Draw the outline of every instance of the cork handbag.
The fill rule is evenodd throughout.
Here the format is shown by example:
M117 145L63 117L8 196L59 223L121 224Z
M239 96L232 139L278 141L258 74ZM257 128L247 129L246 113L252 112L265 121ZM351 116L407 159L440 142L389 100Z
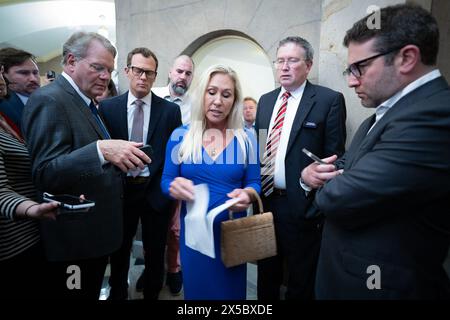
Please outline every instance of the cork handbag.
M252 262L277 255L275 232L272 212L267 212L263 213L263 207L262 202L257 192L251 189L253 194L257 200L259 213L246 217L234 219L231 210L229 214L230 219L221 223L221 257L223 262L226 267L231 267L249 262Z

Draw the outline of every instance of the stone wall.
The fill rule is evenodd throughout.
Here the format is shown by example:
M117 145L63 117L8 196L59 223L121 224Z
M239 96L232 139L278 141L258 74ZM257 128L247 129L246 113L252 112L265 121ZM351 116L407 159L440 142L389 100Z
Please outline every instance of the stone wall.
M363 107L360 102L353 89L348 88L346 79L342 74L347 64L347 50L342 43L346 32L356 21L367 15L367 9L373 5L381 7L398 3L404 3L404 1L380 0L361 0L357 1L347 0L322 0L322 18L320 40L319 84L332 88L343 93L345 97L347 108L347 146L351 141L352 137L362 121L373 113L375 109L368 109Z
M315 49L319 48L321 16L321 2L314 0L280 0L276 1L258 0L170 0L166 1L154 0L122 0L116 2L117 35L118 59L118 70L122 70L125 65L126 54L136 46L146 46L153 50L159 59L158 77L155 86L165 85L167 80L166 76L172 60L178 55L188 49L192 52L199 44L197 40L209 33L222 30L241 33L252 39L264 49L270 58L274 58L277 45L279 40L289 35L300 35L309 40ZM119 85L122 92L128 88L122 72L119 78ZM312 81L317 82L318 76L318 68L316 65L309 76Z
M406 2L403 0L300 0L170 0L166 1L154 0L122 0L116 2L118 62L118 70L122 70L125 65L126 53L137 46L146 46L153 49L159 59L158 77L155 86L165 85L167 81L167 73L172 60L181 53L191 54L210 39L207 35L240 35L252 40L264 49L270 58L274 58L278 41L289 35L299 35L309 40L315 50L314 66L310 73L309 80L342 92L346 98L347 112L348 144L359 124L375 110L363 108L352 89L347 87L346 79L341 74L346 66L347 52L342 43L345 33L355 21L366 15L369 7L374 5L380 7ZM408 0L434 12L440 22L442 31L441 52L439 58L439 66L449 78L450 66L448 55L450 43L449 34L450 23L448 18L449 2L444 0ZM127 89L127 83L120 71L119 86L122 92Z

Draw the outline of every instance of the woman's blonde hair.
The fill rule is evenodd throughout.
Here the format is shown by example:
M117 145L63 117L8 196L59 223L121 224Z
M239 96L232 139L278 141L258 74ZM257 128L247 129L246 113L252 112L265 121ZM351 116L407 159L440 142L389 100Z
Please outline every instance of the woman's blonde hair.
M211 78L216 74L223 74L228 75L234 84L234 100L232 108L228 116L227 129L232 130L234 135L237 139L245 160L247 153L246 148L247 140L247 136L244 131L242 117L242 106L241 102L242 94L241 87L236 72L229 67L219 65L215 65L210 67L203 73L198 82L193 84L189 93L191 100L191 121L189 129L185 135L180 147L178 157L180 162L187 162L200 163L202 158L202 147L203 135L206 129L206 120L204 108L204 96Z

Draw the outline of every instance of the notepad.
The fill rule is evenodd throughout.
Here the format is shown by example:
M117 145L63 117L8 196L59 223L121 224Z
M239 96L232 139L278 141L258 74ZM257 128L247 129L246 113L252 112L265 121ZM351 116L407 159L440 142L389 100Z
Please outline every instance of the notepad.
M201 184L194 186L194 202L187 202L186 207L187 213L185 217L185 242L188 247L212 258L215 258L214 236L213 227L214 219L218 214L236 204L240 200L236 199L231 199L219 206L214 208L207 212L209 201L209 189L207 184Z

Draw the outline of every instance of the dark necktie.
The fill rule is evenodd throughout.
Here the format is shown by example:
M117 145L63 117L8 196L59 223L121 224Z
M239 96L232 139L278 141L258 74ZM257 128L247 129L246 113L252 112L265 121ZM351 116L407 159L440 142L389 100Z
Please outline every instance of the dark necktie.
M97 109L92 100L89 106L89 107L96 121L99 126L105 137L105 139L111 139L111 138L106 128L101 119Z
M278 111L268 139L266 144L266 148L264 153L262 162L263 166L261 172L262 180L261 184L263 193L266 197L270 195L273 191L274 187L274 179L275 161L277 150L280 140L288 103L288 98L292 95L287 90L282 96L282 103Z

